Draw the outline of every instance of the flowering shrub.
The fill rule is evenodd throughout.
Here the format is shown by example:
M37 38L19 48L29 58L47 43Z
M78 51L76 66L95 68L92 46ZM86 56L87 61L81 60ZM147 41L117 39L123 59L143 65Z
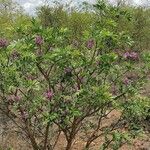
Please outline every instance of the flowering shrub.
M123 34L113 32L115 26L107 22L103 22L109 29L103 28L99 24L83 35L82 40L84 42L77 46L73 47L70 37L70 33L68 29L61 29L56 30L52 28L44 28L38 27L36 23L26 31L28 33L19 39L16 43L12 43L6 48L3 43L1 47L6 49L1 51L0 56L1 63L0 64L0 110L8 116L26 136L29 140L34 150L40 150L53 149L57 146L57 142L61 132L64 135L67 143L65 147L66 150L71 150L74 142L78 135L78 133L82 135L81 140L84 136L85 148L89 149L93 141L100 137L104 137L104 141L100 148L105 149L112 148L117 149L136 135L135 126L140 130L142 126L142 121L146 118L149 108L149 100L141 95L139 92L144 83L149 70L150 59L146 56L139 55L135 52L125 53L120 60L118 55L113 49L120 48L120 43L126 45L131 44L129 40L123 38ZM119 114L111 123L105 124L109 115L116 110ZM143 63L140 69L135 60L140 58ZM137 77L129 78L130 73L136 73ZM108 11L108 7L104 7L104 13Z

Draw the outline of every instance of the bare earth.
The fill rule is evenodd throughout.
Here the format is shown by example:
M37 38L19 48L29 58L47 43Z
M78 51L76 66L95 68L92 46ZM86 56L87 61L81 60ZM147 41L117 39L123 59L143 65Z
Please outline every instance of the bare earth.
M6 150L11 147L14 150L32 150L32 147L29 146L29 142L28 144L21 136L20 137L18 132L18 134L8 130L7 133L0 138L0 150ZM150 150L150 133L146 132L148 133L143 136L144 137L136 138L133 142L133 144L129 145L124 145L119 149L122 150ZM73 145L72 150L83 150L84 144L85 146L85 141L81 141L83 140L77 138ZM55 149L56 150L65 150L65 148L66 142L63 134L61 134L57 145ZM101 138L100 138L93 142L91 147L90 150L99 150L100 146L102 143L103 139ZM107 123L103 123L105 124L109 124L110 123L119 116L119 113L115 111L113 111L109 116L108 120L107 118Z

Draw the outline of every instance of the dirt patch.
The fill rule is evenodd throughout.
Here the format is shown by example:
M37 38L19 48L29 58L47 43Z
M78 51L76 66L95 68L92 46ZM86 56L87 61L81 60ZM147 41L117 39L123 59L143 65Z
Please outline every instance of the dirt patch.
M3 136L0 142L0 150L6 150L9 148L13 148L13 150L32 150L32 148L28 142L24 139L23 139L21 134L11 131L16 129L13 127L11 127ZM121 150L150 150L150 135L148 131L144 136L140 138L136 138L133 142L133 143L129 145L127 144L123 145L120 149ZM83 150L84 146L85 148L86 141L80 137L83 136L79 133L77 136L77 137L73 144L72 150ZM110 124L120 116L120 113L117 111L111 111L113 112L109 114L106 120L104 120L103 125L104 126ZM54 150L65 150L65 147L66 143L65 138L63 134L64 133L61 133L58 141L57 145ZM101 145L102 145L104 139L101 137L100 137L91 144L90 150L99 150Z

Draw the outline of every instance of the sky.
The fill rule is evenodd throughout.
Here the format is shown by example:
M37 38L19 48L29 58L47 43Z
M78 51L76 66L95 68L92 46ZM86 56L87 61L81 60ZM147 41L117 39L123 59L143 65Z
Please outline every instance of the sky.
M39 6L44 5L44 3L46 0L13 0L14 1L18 2L24 9L26 12L32 15L35 13L35 8ZM149 5L150 7L150 0L131 0L134 1L135 6L136 5L143 5L145 2L145 5ZM72 0L72 5L74 5L80 2L86 1L92 3L94 3L95 0ZM67 2L71 1L69 0L60 0L61 2L64 1L64 3ZM46 1L51 2L54 0L48 0ZM109 1L113 2L116 0L111 0Z

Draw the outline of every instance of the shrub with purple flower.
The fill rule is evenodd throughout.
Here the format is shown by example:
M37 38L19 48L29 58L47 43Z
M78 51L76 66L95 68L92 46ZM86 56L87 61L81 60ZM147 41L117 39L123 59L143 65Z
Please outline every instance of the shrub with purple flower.
M105 27L101 26L102 33L97 27L93 27L81 37L74 37L74 32L68 32L53 28L44 28L36 23L31 29L31 34L25 30L18 41L9 47L7 51L4 50L0 55L1 60L0 65L0 109L16 123L22 127L21 132L26 134L28 139L31 143L34 150L44 149L45 150L52 147L52 149L59 149L57 146L57 139L63 135L66 142L65 149L71 150L74 143L77 139L86 141L85 145L82 149L89 149L91 144L99 138L106 139L102 144L105 148L111 149L111 147L105 147L107 143L119 136L119 142L123 138L130 133L130 128L134 123L136 117L136 124L142 119L148 106L147 101L143 102L139 105L139 98L141 87L145 81L146 76L149 72L150 60L145 62L140 55L140 62L138 62L139 54L130 50L123 54L121 50L112 51L115 48L127 47L126 43L130 42L120 34L113 32ZM115 44L106 45L105 41L109 41L108 36L117 41ZM0 47L7 46L7 40L1 40ZM120 114L110 118L115 112ZM123 135L125 127L129 130L126 130L127 134ZM108 145L116 146L114 141ZM81 139L79 135L83 135L86 139ZM73 41L72 37L80 40L78 41ZM32 30L39 27L39 31ZM90 34L91 38L85 41ZM109 118L113 119L107 124ZM84 42L80 47L80 41ZM131 134L135 136L132 129ZM50 49L52 46L52 52ZM138 90L139 94L137 95Z

